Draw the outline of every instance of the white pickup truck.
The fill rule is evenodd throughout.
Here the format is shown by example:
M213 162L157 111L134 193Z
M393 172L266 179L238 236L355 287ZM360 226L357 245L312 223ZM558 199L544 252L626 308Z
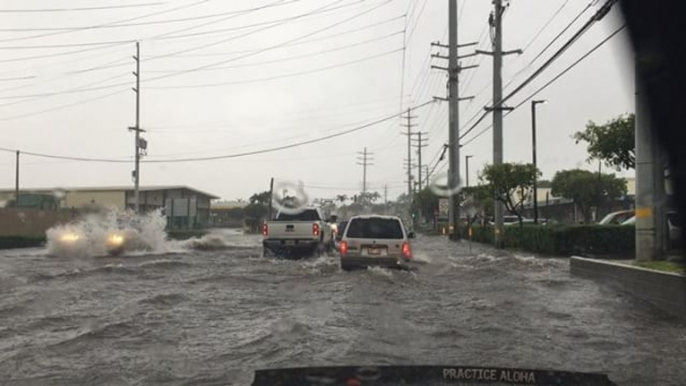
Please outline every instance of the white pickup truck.
M295 258L314 254L319 255L332 250L334 245L333 228L320 209L313 207L307 207L295 214L278 212L274 220L265 222L262 227L263 243L263 256L275 255L280 257Z

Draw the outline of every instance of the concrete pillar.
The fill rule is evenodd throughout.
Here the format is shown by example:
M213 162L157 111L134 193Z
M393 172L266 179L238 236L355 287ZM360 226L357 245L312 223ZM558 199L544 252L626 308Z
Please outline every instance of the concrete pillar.
M666 245L666 235L664 162L657 140L652 129L646 97L639 75L645 62L638 58L636 65L636 126L635 130L636 146L635 154L636 158L635 172L636 176L636 259L642 261L659 260L663 258Z

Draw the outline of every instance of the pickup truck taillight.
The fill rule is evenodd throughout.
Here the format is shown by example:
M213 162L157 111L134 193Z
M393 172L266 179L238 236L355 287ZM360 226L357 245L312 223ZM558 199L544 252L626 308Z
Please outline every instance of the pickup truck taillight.
M320 234L320 229L319 224L315 223L313 223L312 226L312 234L315 236L319 236Z
M262 235L266 237L267 235L268 237L268 223L267 225L266 223L262 225Z
M339 252L341 256L345 256L347 254L348 250L348 244L346 241L342 241L339 245Z
M404 242L402 245L402 254L405 258L410 259L412 258L412 255L409 243L408 242Z

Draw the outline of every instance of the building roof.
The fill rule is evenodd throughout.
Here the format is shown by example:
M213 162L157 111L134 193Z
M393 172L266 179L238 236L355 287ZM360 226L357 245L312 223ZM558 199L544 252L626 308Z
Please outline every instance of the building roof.
M123 191L132 191L135 189L131 186L106 186L104 187L73 187L67 188L63 187L47 188L20 188L20 193L26 193L30 192L37 193L43 193L47 192L52 193L63 191L71 192L72 191L92 192ZM139 191L158 191L162 190L185 189L210 198L211 199L217 199L220 197L209 193L183 185L164 185L162 186L143 186L139 187ZM0 193L13 193L15 189L0 189Z

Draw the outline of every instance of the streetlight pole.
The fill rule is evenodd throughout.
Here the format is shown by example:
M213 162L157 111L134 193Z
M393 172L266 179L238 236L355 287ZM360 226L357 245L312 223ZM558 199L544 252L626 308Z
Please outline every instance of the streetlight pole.
M473 155L466 155L465 158L465 165L466 169L465 173L466 183L466 187L469 187L469 159L473 157Z
M531 102L532 116L532 142L533 164L536 171L537 169L537 160L536 137L536 104L542 104L547 103L547 100L534 100ZM534 224L538 224L538 217L537 182L537 176L535 173L533 184L533 197L534 219Z

